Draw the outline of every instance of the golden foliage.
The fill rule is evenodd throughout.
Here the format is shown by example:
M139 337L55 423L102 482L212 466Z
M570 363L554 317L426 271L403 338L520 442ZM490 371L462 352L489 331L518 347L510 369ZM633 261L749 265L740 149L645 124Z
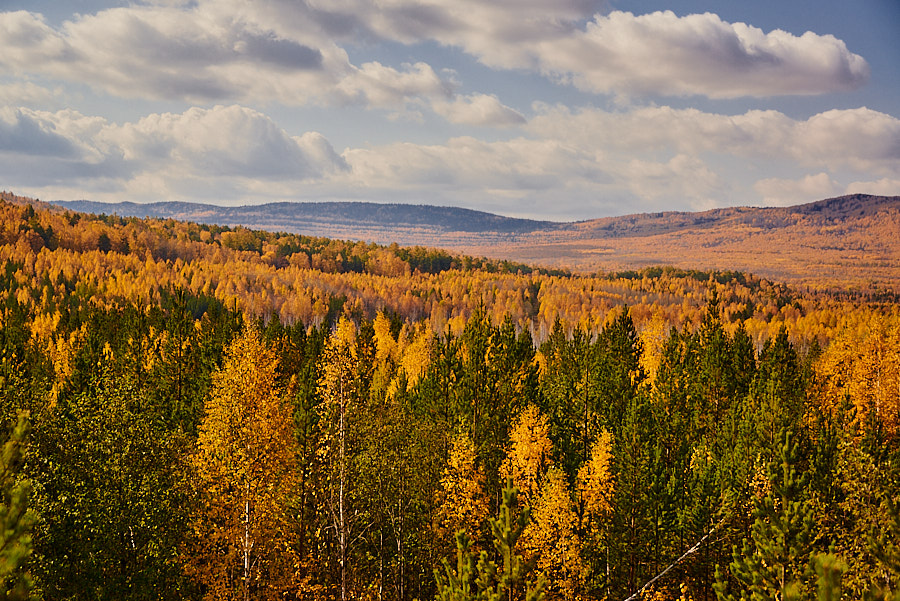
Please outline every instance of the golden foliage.
M549 423L547 417L542 415L536 406L531 405L524 409L520 415L510 434L511 445L500 469L501 478L512 478L514 485L518 487L526 503L533 503L539 491L540 482L549 463L552 450L552 443L549 438Z
M206 587L206 600L243 599L246 591L252 591L254 599L280 599L289 591L296 589L295 568L297 561L292 546L292 524L288 508L297 477L291 410L275 390L277 359L273 351L264 344L255 328L247 328L227 349L223 367L214 374L212 394L206 404L206 414L200 429L197 451L193 459L201 501L201 512L194 524L194 536L188 553L187 570Z
M874 420L883 425L886 433L893 436L900 432L900 315L870 315L854 325L848 324L825 351L817 364L816 369L824 403L832 412L840 411L847 401L856 409L856 418L861 421Z
M581 542L576 529L578 520L573 506L565 476L562 470L552 466L547 472L539 495L532 506L532 520L522 535L523 546L528 557L537 557L537 569L543 573L549 583L547 593L548 599L575 599L582 585L587 569L580 556Z
M576 489L584 505L585 511L596 519L606 518L611 512L615 485L612 469L613 455L613 435L604 429L592 446L590 459L582 465L577 474Z
M666 342L669 337L669 325L661 311L657 309L649 320L644 326L640 334L640 339L643 350L640 361L641 366L646 374L649 382L655 382L663 354Z
M480 531L489 513L489 504L485 489L485 476L483 471L477 464L474 444L464 432L453 438L447 465L442 475L436 501L437 508L435 525L438 536L448 541L452 541L455 534L462 529L471 535Z

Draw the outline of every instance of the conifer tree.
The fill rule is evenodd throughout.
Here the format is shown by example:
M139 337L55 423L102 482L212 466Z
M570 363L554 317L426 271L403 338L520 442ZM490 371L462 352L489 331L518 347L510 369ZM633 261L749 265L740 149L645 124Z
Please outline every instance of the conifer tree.
M543 601L545 597L546 580L540 575L535 582L525 579L533 567L533 562L526 562L516 551L517 542L529 523L532 511L526 507L516 515L518 491L509 478L503 492L503 499L498 516L490 520L494 548L501 558L501 565L490 559L487 551L481 551L477 561L470 549L470 540L462 529L456 535L456 551L457 563L455 571L446 558L442 562L442 570L434 570L438 589L436 601L511 601L523 599L527 601Z
M18 421L9 438L0 451L0 510L0 598L8 600L24 600L29 598L32 587L31 575L25 570L25 565L32 552L31 530L37 519L35 512L29 506L31 483L27 480L17 480L17 474L24 455L24 448L29 429L29 413L25 411L18 413Z
M782 436L783 441L779 451L780 460L769 465L771 491L759 501L754 512L755 518L749 539L744 539L742 549L734 548L730 571L739 589L732 593L723 573L718 571L714 588L720 601L806 599L806 582L809 577L814 526L812 514L807 503L801 496L807 484L808 475L799 469L798 445L789 432L785 431Z

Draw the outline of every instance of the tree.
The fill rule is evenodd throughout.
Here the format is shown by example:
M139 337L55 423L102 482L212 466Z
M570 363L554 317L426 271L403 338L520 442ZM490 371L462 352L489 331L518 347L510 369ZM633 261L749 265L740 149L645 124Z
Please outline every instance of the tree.
M515 518L518 491L508 478L498 516L490 520L494 548L500 557L502 566L490 559L487 551L482 551L477 561L470 550L470 540L463 529L456 533L456 546L457 563L455 571L446 558L442 560L443 571L434 569L437 588L436 601L510 601L522 599L523 592L525 601L542 601L545 597L546 580L541 576L534 582L526 580L528 573L533 567L533 562L526 562L516 551L517 542L529 524L531 513L529 508L524 508Z
M581 541L577 531L577 520L564 472L556 467L551 467L546 474L539 496L535 500L532 514L533 520L523 534L523 544L530 559L536 561L536 566L548 581L548 590L550 598L574 599L582 586L585 568L580 556Z
M741 549L734 547L730 571L739 588L736 594L732 594L723 574L717 570L715 591L720 601L754 600L783 600L805 598L806 582L809 578L814 524L808 504L800 495L807 485L808 474L799 472L798 446L789 431L783 431L778 461L769 465L771 491L757 503L749 540L745 538Z
M440 537L446 538L461 530L467 532L478 533L489 513L488 497L485 492L485 478L483 470L477 465L474 444L465 433L459 433L452 442L447 466L441 479L437 502L437 532Z
M609 552L610 538L610 520L613 509L615 489L615 479L612 471L614 458L613 453L613 437L608 431L604 430L593 445L589 461L585 462L579 470L576 482L576 492L578 497L582 526L588 535L589 544L598 551L589 555L590 559L599 556L603 558L602 573L603 584L608 583L610 572ZM596 575L598 571L596 567L592 566L592 574Z
M541 414L537 407L532 405L526 408L520 415L510 433L511 445L500 469L500 475L505 478L510 478L516 486L524 495L526 502L533 503L540 490L541 480L550 462L552 444L548 436L549 427L547 418Z
M30 506L31 482L18 478L29 428L29 412L23 411L18 414L17 424L0 452L0 516L0 598L10 600L24 600L30 598L30 592L33 586L31 577L25 566L32 552L32 529L37 519L36 513Z
M196 522L189 569L205 586L205 599L276 599L297 587L294 577L295 556L291 538L292 525L289 504L296 485L295 450L291 411L275 389L277 362L274 352L263 343L256 328L251 325L227 347L224 365L213 377L213 392L206 404L206 414L201 426L194 462L201 499L201 512Z
M337 538L341 579L341 599L345 601L349 593L349 569L348 560L354 526L359 516L351 506L351 490L355 483L352 470L352 456L356 430L354 422L359 416L358 346L356 329L352 322L342 316L327 343L321 360L318 387L319 394L322 399L321 411L325 427L323 449L329 467L326 477L328 511Z

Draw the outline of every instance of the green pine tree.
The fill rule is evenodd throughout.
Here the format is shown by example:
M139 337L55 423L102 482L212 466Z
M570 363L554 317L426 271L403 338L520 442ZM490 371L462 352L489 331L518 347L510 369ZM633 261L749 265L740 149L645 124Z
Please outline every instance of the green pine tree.
M474 555L469 551L470 540L463 531L457 532L457 565L455 571L446 558L442 562L443 571L436 569L435 574L437 585L436 601L496 601L520 599L524 584L524 601L544 601L546 582L541 576L536 582L526 580L526 576L533 566L515 552L515 545L530 520L531 508L525 508L515 517L518 491L509 478L503 492L503 500L498 517L489 520L494 539L493 544L502 561L502 567L489 558L486 551L482 551L476 564Z
M31 598L32 580L24 566L32 552L31 530L37 518L33 509L29 508L29 498L32 484L27 480L17 481L17 474L23 458L25 442L29 432L29 416L27 410L18 413L18 422L0 453L0 486L2 493L0 500L0 568L0 599L9 600L22 600Z
M751 527L751 537L745 540L741 549L734 547L730 571L738 586L737 592L731 593L723 572L717 569L715 591L720 601L781 601L805 599L806 582L810 575L810 559L814 526L813 518L807 502L801 498L801 492L807 487L808 475L799 471L798 445L788 431L782 434L783 443L779 450L780 460L769 465L771 491L758 502L754 512L755 520Z

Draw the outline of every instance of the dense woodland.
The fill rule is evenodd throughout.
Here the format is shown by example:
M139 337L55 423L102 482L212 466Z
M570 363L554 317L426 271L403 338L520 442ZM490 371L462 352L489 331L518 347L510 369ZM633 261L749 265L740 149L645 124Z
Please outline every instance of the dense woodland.
M0 206L0 411L7 443L1 456L0 576L9 598L78 599L626 599L640 590L645 599L898 599L900 588L900 312L891 300L796 290L740 273L703 273L664 268L583 277L419 248L408 249L175 222L77 214L6 195Z

